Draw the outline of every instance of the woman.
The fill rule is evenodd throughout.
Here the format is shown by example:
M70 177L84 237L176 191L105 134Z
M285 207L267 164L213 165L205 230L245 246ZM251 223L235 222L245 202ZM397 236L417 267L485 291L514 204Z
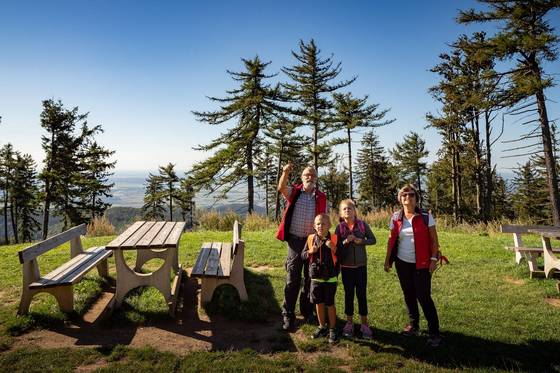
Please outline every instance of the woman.
M421 305L424 315L428 321L429 337L427 343L436 348L441 342L438 314L431 296L431 273L435 270L439 256L439 247L435 223L431 214L421 210L416 206L420 196L414 186L408 184L399 190L398 199L403 208L393 214L390 224L390 231L384 268L388 273L394 261L409 316L410 323L402 330L402 335L409 336L418 335L419 325L419 311L417 301Z

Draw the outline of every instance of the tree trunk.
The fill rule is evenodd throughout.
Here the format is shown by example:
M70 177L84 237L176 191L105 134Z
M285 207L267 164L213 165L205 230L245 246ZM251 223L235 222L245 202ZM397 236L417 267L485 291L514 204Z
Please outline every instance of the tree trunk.
M352 159L351 138L351 133L350 128L347 128L348 145L349 173L349 198L353 200L353 182L352 163Z
M284 149L283 143L281 143L280 149L280 153L278 156L277 174L276 179L276 186L278 185L280 178L282 170L282 156ZM277 221L279 220L280 200L280 192L276 191L275 196L276 194L275 213L275 220Z
M536 93L536 98L540 120L544 155L547 172L547 181L551 206L553 225L560 226L560 198L558 186L558 178L556 170L556 161L554 157L552 140L543 90L539 89ZM536 73L540 81L540 73L537 69Z
M479 120L479 115L473 110L473 118L471 122L473 134L473 142L475 155L475 159L476 197L476 210L479 217L481 216L482 212L482 207L483 203L482 196L482 179L481 164L482 166L481 157L480 141Z
M487 163L485 172L486 180L486 189L485 194L484 213L483 218L484 222L488 222L491 217L492 205L492 197L494 186L492 175L492 170L493 170L491 158L491 139L490 114L486 109L485 114L485 122L486 144L486 161Z
M247 151L246 155L247 159L247 171L248 193L248 213L251 214L254 209L254 190L253 167L253 153L252 144L247 147Z
M420 171L418 168L417 173L417 182L418 190L420 197L419 201L419 206L422 207L423 195L422 196L421 179Z
M45 201L43 215L42 241L46 239L48 235L49 216L50 204L51 200L50 183L48 179L47 179L45 183Z
M10 216L12 225L12 229L15 242L15 243L19 243L18 232L17 224L16 219L16 211L17 206L14 206L14 202L12 201L10 205Z
M169 188L169 199L170 217L170 221L173 221L173 189L172 182L171 182L168 184Z
M7 183L7 179L6 182L6 188L4 191L4 230L5 244L7 245L9 244L8 229L8 198Z

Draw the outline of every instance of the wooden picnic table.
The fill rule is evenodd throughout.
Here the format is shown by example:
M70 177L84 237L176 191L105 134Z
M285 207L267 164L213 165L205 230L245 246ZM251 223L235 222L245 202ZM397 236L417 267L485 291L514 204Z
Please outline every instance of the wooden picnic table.
M172 271L176 274L173 289L180 281L181 270L178 261L178 248L180 238L185 226L185 222L143 221L137 221L107 245L106 249L114 251L117 274L114 306L119 307L129 291L140 286L153 286L161 292L170 307L170 313L174 314L174 303L171 299L176 299L176 289L173 291L170 282L170 275ZM160 268L150 273L139 273L143 264L152 258L160 258L165 261ZM124 257L124 250L137 250L136 264L133 270L128 266Z
M532 228L527 230L532 233L540 234L541 236L543 247L544 268L545 276L548 278L552 276L555 270L560 270L560 259L556 257L553 251L550 241L551 238L556 239L560 239L560 227L552 227L541 228Z

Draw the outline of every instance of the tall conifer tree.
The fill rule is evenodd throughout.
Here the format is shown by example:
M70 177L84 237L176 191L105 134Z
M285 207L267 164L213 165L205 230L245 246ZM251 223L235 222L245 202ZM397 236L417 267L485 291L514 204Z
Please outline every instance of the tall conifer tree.
M427 170L427 163L421 159L428 156L429 152L425 149L425 141L420 137L418 133L412 131L404 137L403 143L396 143L395 148L390 153L396 163L395 165L400 175L401 183L415 183L422 197L422 178L424 177Z
M159 176L162 184L166 186L165 192L168 202L169 209L170 215L170 221L173 221L173 201L176 197L176 191L175 184L179 182L179 178L176 173L174 169L175 165L169 162L166 166L159 166Z
M264 70L271 62L263 62L257 56L252 60L242 59L246 70L242 72L227 71L241 87L225 92L229 95L224 98L209 97L211 101L218 103L221 107L217 111L193 112L199 121L214 125L221 124L235 119L238 123L210 143L211 144L198 146L195 150L210 151L215 150L214 154L207 159L193 166L192 175L195 187L208 189L211 193L218 192L222 198L233 188L244 180L247 184L248 213L254 211L254 176L255 172L254 157L261 149L262 145L261 131L281 114L289 110L278 103L283 99L279 87L272 87L264 82L275 75L267 75Z
M322 59L320 55L321 51L317 47L313 39L308 43L304 43L301 39L299 45L299 52L292 51L292 55L297 61L296 65L281 69L291 81L284 84L287 93L292 100L298 104L299 125L312 128L310 151L315 169L326 165L332 161L331 144L328 138L336 129L332 116L333 102L329 96L339 89L347 86L355 81L356 77L336 83L333 82L341 72L341 63L334 63L332 56Z

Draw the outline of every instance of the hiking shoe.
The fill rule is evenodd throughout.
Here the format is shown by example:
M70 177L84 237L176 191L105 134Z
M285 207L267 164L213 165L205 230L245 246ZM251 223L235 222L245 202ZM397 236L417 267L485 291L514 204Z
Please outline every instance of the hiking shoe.
M284 315L282 323L282 328L284 331L288 331L292 329L294 326L294 319Z
M328 343L330 344L334 344L339 342L339 337L337 331L336 333L336 329L329 329L328 336Z
M418 336L419 333L417 328L409 324L401 331L401 335L407 336Z
M347 321L342 331L342 335L347 338L352 338L354 335L354 326L352 322L348 321Z
M433 347L438 347L441 345L442 341L442 339L440 335L430 335L426 343L428 346Z
M313 334L312 337L312 339L316 339L324 337L328 335L329 334L329 330L326 325L324 326L319 326Z
M360 328L360 330L363 339L367 339L369 340L373 338L373 334L371 329L368 325L364 324L362 324Z

